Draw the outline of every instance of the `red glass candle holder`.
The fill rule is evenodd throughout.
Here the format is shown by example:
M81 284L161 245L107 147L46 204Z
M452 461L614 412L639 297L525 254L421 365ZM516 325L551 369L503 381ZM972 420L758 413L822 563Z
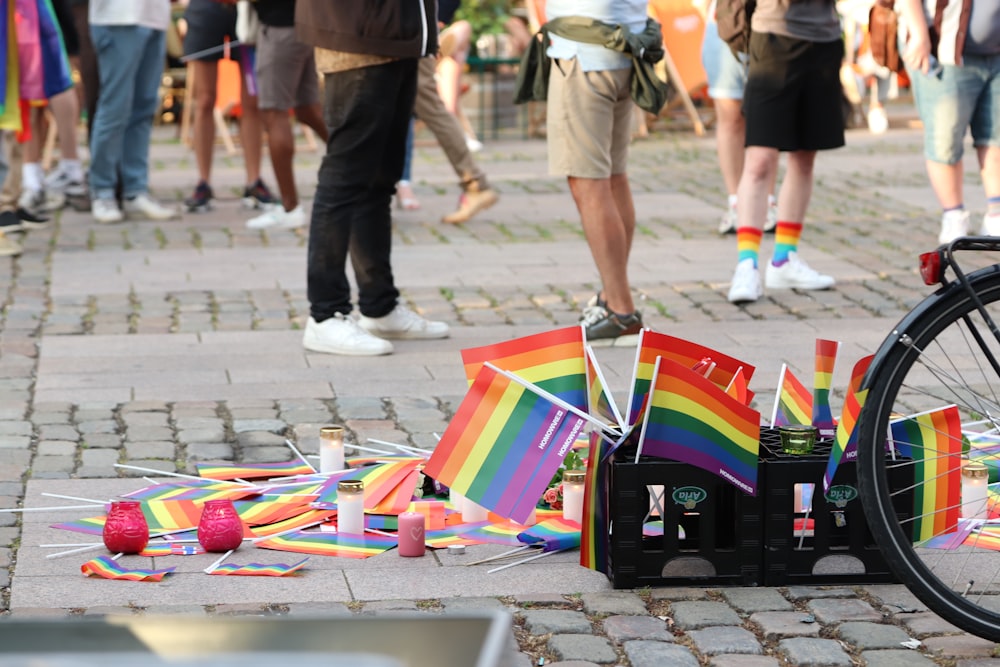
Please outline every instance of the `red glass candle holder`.
M199 542L208 552L224 552L237 549L241 544L243 537L243 524L231 500L208 500L204 505L198 527L197 536Z
M148 525L142 512L141 505L139 501L114 501L106 518L102 534L103 541L108 550L115 553L135 554L143 550L149 541L149 532Z

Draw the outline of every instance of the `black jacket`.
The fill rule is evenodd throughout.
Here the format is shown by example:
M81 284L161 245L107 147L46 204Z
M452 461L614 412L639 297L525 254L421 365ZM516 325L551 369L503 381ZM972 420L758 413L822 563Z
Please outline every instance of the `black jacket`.
M436 0L297 0L295 19L297 36L306 44L336 51L402 58L415 58L437 53Z

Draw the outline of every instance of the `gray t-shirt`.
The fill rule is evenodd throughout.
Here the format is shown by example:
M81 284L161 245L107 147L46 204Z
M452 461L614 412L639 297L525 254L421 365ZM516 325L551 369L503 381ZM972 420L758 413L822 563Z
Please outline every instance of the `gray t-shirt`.
M979 0L979 2L973 2L968 31L964 47L964 53L972 55L1000 55L1000 2Z
M842 38L842 30L839 17L833 0L758 0L752 19L752 31L760 33L772 33L815 42L831 42Z

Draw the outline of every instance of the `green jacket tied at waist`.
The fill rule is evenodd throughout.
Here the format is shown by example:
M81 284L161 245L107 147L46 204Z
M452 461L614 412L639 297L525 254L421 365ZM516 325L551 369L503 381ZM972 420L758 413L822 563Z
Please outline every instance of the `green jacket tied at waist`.
M553 19L542 26L522 58L515 85L515 103L546 100L551 61L546 54L550 42L549 34L580 42L595 44L630 55L632 59L632 68L630 84L632 98L639 107L648 112L658 114L668 98L668 87L656 76L654 65L662 59L664 54L660 24L650 17L642 33L632 33L627 27L604 23L591 18L579 16L567 16Z

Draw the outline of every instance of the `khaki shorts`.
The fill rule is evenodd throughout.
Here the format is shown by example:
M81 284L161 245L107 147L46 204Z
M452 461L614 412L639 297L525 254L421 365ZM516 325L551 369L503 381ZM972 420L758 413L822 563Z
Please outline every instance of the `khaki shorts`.
M553 59L550 75L546 115L550 174L586 178L601 179L626 172L628 150L634 123L633 103L629 89L630 69L583 72L575 59Z
M257 40L256 71L258 87L258 104L260 109L286 110L319 103L319 85L313 48L296 40L294 27L262 26Z

